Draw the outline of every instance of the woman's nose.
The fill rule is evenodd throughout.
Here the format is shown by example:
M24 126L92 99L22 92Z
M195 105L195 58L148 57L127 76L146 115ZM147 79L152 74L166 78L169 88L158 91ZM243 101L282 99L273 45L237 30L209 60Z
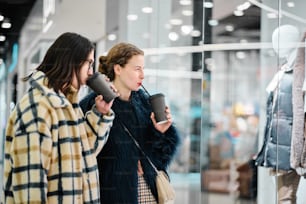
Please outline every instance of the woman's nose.
M88 74L89 76L93 75L93 69L92 68L88 70Z
M141 79L144 79L144 71L142 69L140 76Z

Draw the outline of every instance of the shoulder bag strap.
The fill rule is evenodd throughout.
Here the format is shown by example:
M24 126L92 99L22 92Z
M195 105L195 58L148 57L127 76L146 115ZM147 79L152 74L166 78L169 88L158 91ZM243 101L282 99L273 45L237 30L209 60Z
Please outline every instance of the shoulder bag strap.
M142 153L146 158L155 171L157 174L158 172L158 171L155 165L154 165L150 159L145 153L142 149L139 144L128 129L119 119L119 123L120 122L124 129L128 134L134 142L135 144Z

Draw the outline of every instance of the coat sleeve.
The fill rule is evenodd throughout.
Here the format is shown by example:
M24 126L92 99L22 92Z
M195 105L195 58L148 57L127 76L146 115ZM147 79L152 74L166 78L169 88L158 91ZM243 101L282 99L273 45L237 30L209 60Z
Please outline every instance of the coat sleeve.
M161 169L166 170L167 168L170 164L177 150L177 148L180 143L180 139L178 131L174 125L171 125L167 131L163 134L159 132L154 128L152 123L152 130L151 128L152 133L150 134L151 136L148 140L149 145L152 145L152 148L151 157L154 163L158 169Z
M292 137L291 141L291 145L290 164L292 168L296 168L301 166L306 167L305 153L304 140L304 119L305 121L304 114L305 116L304 109L304 94L302 90L303 83L305 78L304 79L305 73L305 47L299 47L297 55L296 60L293 71L292 97L293 113ZM302 43L305 39L304 36Z
M147 121L148 127L146 134L147 136L145 140L146 147L143 149L147 150L146 153L150 158L154 164L158 169L165 170L167 169L173 159L174 156L180 143L180 138L179 133L177 129L173 123L165 133L161 133L157 130L155 128L150 118L150 115L152 111L148 98L149 97L142 89L138 93L139 101L138 108L138 115L144 116L143 121Z
M103 115L97 111L94 104L95 104L95 100L96 94L94 93L90 93L89 95L85 96L85 98L80 101L80 106L82 110L82 111L85 115L86 125L86 129L88 137L89 142L91 147L97 155L99 153L106 142L108 138L110 130L112 126L114 118L115 113L111 110L110 114L108 115Z
M105 144L107 142L111 127L112 127L115 113L111 110L109 115L104 115L98 112L94 104L91 110L86 112L85 118L86 122L86 129L88 137L88 139L91 149L94 149L94 151L96 155L97 156Z

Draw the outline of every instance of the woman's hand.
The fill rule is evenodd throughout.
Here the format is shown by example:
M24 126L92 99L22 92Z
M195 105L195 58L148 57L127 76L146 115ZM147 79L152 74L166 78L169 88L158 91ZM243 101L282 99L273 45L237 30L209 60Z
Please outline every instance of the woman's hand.
M109 113L114 100L113 100L108 103L107 102L103 100L103 96L102 95L98 95L95 99L95 103L96 107L97 110L104 115L108 114Z
M155 119L154 113L152 111L151 116L150 116L154 126L159 132L164 133L166 132L171 125L172 123L172 119L171 112L169 107L165 107L167 108L165 109L167 121L163 123L157 124L156 120Z

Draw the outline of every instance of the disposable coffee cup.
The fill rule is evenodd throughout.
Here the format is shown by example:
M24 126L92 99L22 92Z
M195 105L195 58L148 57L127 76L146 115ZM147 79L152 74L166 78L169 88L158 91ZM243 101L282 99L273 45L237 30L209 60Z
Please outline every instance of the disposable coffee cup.
M104 75L98 72L97 72L88 78L88 79L86 83L96 94L101 95L103 96L103 100L107 102L108 103L112 100L118 96L116 92L111 88L111 83L108 81L106 79Z
M167 119L165 109L166 108L165 101L165 97L162 93L158 93L158 94L151 95L150 98L149 98L153 113L154 113L156 122L159 124L167 122Z

